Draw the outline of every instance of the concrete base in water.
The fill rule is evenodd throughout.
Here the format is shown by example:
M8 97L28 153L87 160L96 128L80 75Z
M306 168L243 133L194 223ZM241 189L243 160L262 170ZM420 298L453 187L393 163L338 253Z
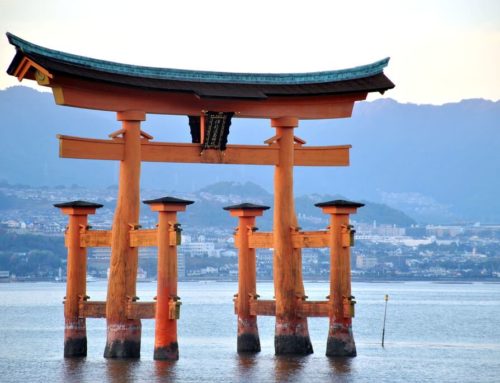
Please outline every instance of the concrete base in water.
M125 323L108 323L107 330L107 340L104 355L105 358L115 358L119 359L134 358L140 358L141 332L141 324L139 320L129 320Z
M331 357L355 357L357 353L352 331L352 327L350 324L340 323L331 323L327 343L326 356Z
M83 357L87 356L87 345L86 328L86 324L85 319L81 318L75 320L65 319L64 344L64 357L68 358L71 357Z
M260 342L257 324L257 317L250 317L246 318L238 317L238 327L237 348L237 352L242 353L251 353L260 352L261 350Z
M313 353L313 349L309 337L306 337L294 335L285 335L281 336L275 336L275 355L307 355Z
M64 358L79 357L87 357L87 338L85 337L83 338L79 338L65 339L64 346Z
M164 347L155 348L154 353L154 359L157 360L178 360L179 358L178 342L173 342L169 345Z
M313 349L308 332L307 318L276 318L275 339L275 355L307 355L313 353Z
M258 334L242 334L237 336L237 353L256 353L261 351L260 340Z

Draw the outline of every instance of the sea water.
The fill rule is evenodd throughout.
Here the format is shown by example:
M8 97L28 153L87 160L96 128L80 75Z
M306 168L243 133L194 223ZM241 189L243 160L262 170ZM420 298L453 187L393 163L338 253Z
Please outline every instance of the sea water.
M141 356L140 360L108 360L103 358L106 335L105 319L87 319L88 357L77 359L63 359L63 329L64 325L62 300L65 294L65 285L60 283L0 283L0 382L264 382L500 382L500 283L446 284L426 282L388 283L353 283L353 293L357 302L353 327L358 356L354 358L329 358L325 356L328 318L310 318L308 323L315 354L303 357L279 357L274 355L274 317L259 317L258 322L262 351L254 355L237 355L236 350L236 321L232 300L238 284L231 282L180 282L178 295L182 298L181 317L178 323L180 358L177 362L153 361L154 320L143 320ZM323 300L328 293L328 283L306 283L306 293L311 300ZM106 295L106 281L88 283L88 293L92 300L104 300ZM156 283L139 283L137 291L141 301L151 301L155 295ZM257 283L261 299L273 299L273 283ZM385 294L389 294L385 336L385 347L381 347Z

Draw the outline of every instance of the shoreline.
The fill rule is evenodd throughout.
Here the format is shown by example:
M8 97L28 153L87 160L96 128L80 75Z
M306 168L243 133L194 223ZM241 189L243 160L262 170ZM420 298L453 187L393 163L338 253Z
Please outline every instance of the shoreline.
M484 283L500 284L500 278L493 278L489 277L481 278L367 278L353 277L351 282L376 283L395 283L418 282L429 282L439 284L469 284L481 282ZM60 284L65 284L66 280L58 281L48 278L21 278L19 279L0 280L0 284L17 283L29 283L48 282ZM207 283L216 282L238 282L237 278L208 278L180 278L178 282L203 282ZM317 278L305 278L303 282L310 283L328 283L329 279ZM97 278L94 280L86 283L91 283L107 281L107 278ZM138 281L138 284L143 283L149 283L156 282L156 279L149 279L142 281ZM257 279L257 282L273 282L273 279Z

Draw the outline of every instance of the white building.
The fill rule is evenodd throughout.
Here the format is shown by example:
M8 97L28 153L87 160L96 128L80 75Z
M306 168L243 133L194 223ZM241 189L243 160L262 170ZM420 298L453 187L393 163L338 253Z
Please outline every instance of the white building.
M361 269L369 269L375 267L378 263L377 258L373 257L367 257L362 255L358 255L356 258L356 268Z
M215 244L211 242L190 242L181 245L183 252L192 256L200 256L207 255L210 257L219 255L215 249Z

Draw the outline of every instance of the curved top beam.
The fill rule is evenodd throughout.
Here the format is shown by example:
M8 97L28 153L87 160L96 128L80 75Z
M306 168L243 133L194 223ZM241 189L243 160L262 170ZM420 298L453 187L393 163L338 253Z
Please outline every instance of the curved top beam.
M304 73L241 73L191 70L138 66L113 62L76 55L47 48L29 42L7 32L8 41L26 55L34 54L60 61L69 65L77 65L98 71L137 77L151 78L161 80L173 80L180 81L237 84L255 84L278 85L309 84L314 84L343 81L370 77L382 73L384 68L388 65L389 57L370 64L345 69Z
M16 54L6 72L21 79L36 79L39 84L53 87L57 104L105 110L124 110L131 108L150 113L181 114L198 114L202 110L233 111L247 117L278 117L292 114L298 118L325 118L348 117L354 101L364 99L368 92L383 92L395 86L384 74L383 70L388 65L389 57L371 64L348 69L307 73L232 73L148 67L123 64L80 56L42 47L7 32L8 41L16 47ZM164 107L154 105L153 96L146 92L155 92L154 98L160 97ZM107 94L115 95L112 100ZM94 100L89 100L90 93Z

